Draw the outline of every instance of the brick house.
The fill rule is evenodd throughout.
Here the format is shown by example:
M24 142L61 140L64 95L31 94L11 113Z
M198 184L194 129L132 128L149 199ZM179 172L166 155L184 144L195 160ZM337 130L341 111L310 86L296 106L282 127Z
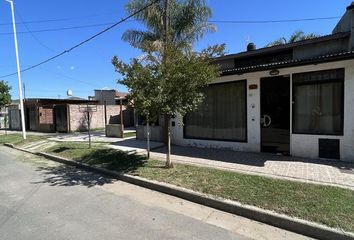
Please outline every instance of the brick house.
M94 106L96 111L91 114L91 129L103 129L106 123L118 124L119 120L120 106L116 105L105 106L98 104L98 101L81 99L41 99L43 98L36 99L32 98L24 100L25 119L26 129L30 131L49 132L64 132L85 131L88 127L87 114L81 111L85 106ZM21 130L20 123L15 122L20 120L19 114L19 110L13 109L10 113L10 118L13 123L12 125L12 129L17 130Z

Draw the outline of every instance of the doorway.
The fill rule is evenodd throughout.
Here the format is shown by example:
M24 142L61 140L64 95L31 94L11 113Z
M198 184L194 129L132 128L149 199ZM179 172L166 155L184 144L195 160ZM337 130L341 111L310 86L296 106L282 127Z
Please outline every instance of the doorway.
M261 151L264 152L280 153L288 155L290 152L290 77L286 76L277 76L277 77L261 78L261 83Z

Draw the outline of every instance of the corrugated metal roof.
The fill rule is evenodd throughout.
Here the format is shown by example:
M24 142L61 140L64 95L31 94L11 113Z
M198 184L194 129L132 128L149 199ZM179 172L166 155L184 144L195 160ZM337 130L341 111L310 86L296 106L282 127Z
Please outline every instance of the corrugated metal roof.
M276 52L292 48L309 44L337 39L348 37L350 34L350 32L343 32L339 33L331 34L315 38L298 41L297 41L293 43L289 43L275 46L269 47L260 48L255 50L242 52L239 53L226 55L221 57L215 58L215 61L219 61L229 59L236 58L240 58L254 56L263 54Z
M277 68L282 68L291 66L302 65L310 64L314 63L327 62L341 60L354 58L354 51L346 51L348 52L343 52L331 54L328 54L312 58L304 59L296 59L284 61L276 62L265 64L255 65L244 67L225 70L222 71L222 75L227 75L240 73L244 73L258 71L267 70Z

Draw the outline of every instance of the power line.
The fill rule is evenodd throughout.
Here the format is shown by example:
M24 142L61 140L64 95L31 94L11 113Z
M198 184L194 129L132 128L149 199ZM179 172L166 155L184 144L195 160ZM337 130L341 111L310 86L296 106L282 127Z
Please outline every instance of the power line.
M211 20L207 22L212 23L216 23L237 24L258 24L279 23L304 22L309 21L330 20L337 19L341 17L322 17L320 18L312 18L294 19L272 20ZM39 33L46 32L52 32L70 30L89 28L94 27L105 26L109 25L114 24L113 22L105 23L101 23L86 25L73 26L69 27L53 28L34 30L30 31L26 26L26 22L22 22L26 28L28 30L26 31L18 31L17 34ZM14 33L12 32L0 32L0 35L11 35ZM45 21L57 21L54 19L52 20L42 20ZM136 20L132 20L130 21L134 21Z
M44 29L28 31L18 31L17 34L37 33L48 32L53 32L66 30L70 30L87 28L103 26L111 25L115 23L113 22L109 22L111 23L102 23L87 25L74 26L68 27L56 28ZM2 32L0 35L11 35L14 33L12 32Z
M95 14L83 16L74 17L66 18L47 19L38 20L26 21L19 24L33 24L42 23L57 22L68 21L77 19L81 19L94 17L101 16L114 13L115 12L107 12L109 13ZM0 26L11 25L13 24L8 22L6 23L0 23Z
M141 12L145 10L151 6L159 1L160 0L156 0L142 8L138 10L114 24L109 27L108 27L96 34L87 39L60 53L41 62L31 66L20 71L23 72L28 71L32 69L42 65L55 59L65 54L70 52L75 49L83 45L97 37L107 32L115 27L131 18ZM9 74L1 76L0 77L0 78L4 78L15 75L18 73L16 72L14 73Z
M89 82L74 78L74 77L69 76L65 74L64 74L54 71L41 67L39 67L39 69L56 75L64 78L72 80L77 82L81 82L81 83L95 87L99 87L100 86L93 83Z
M275 23L283 23L300 22L311 21L328 20L337 19L341 17L321 17L319 18L310 18L292 19L273 20L231 20L212 20L208 22L213 23L225 23L244 24L256 24Z
M27 25L23 20L23 19L17 10L16 11L16 12L20 20L20 21L35 40L37 43L46 49L52 52L56 53L59 52L49 47L36 37L34 33L31 31Z

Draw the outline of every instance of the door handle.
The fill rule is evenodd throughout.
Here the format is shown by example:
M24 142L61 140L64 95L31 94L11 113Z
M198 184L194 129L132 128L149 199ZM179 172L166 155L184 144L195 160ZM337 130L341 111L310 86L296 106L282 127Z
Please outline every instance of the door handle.
M271 117L268 115L263 115L263 120L262 118L263 122L262 120L263 127L269 127L271 125L272 121Z

